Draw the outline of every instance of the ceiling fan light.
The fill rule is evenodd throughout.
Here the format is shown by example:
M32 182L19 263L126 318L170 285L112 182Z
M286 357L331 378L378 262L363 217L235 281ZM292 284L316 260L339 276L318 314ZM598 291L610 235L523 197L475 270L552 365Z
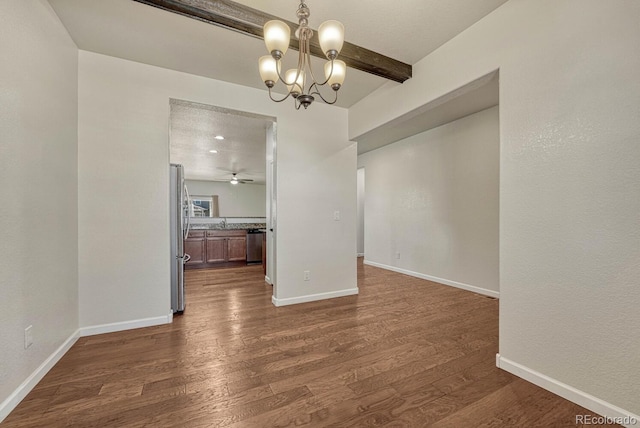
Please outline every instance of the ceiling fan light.
M285 80L288 91L291 92L294 97L302 93L302 89L304 86L304 76L302 72L299 73L297 69L288 69L285 75ZM297 79L295 78L297 74Z
M264 55L259 60L259 70L262 80L268 87L272 87L278 80L277 63L275 59L270 55Z
M263 28L264 32L264 39L268 52L277 59L285 54L288 48L290 39L290 27L285 23L278 20L273 20L266 22Z
M238 184L238 182L237 177L236 179L235 177L231 179L230 183L234 185Z
M330 20L322 23L319 28L318 31L319 42L322 50L329 59L335 58L341 50L344 42L344 25L338 21Z
M344 82L346 73L346 65L344 61L338 60L334 60L332 65L332 61L327 61L324 66L325 78L329 80L327 82L334 90L338 90Z

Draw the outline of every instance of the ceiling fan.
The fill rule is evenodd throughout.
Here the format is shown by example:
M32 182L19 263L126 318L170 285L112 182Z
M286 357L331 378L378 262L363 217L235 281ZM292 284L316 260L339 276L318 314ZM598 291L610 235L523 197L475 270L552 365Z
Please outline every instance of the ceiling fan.
M237 178L237 173L232 173L232 177L230 181L229 182L234 185L240 183L240 184L244 184L248 182L252 182L255 180L249 179L241 179Z

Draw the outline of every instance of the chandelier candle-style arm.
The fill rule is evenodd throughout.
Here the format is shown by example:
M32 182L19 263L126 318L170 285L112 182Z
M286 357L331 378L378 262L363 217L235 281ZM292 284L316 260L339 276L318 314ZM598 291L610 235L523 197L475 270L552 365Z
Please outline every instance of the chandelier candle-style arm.
M319 96L322 101L328 104L334 104L337 100L337 92L344 82L346 73L346 64L342 61L336 59L344 43L344 27L340 22L332 20L322 23L318 30L318 37L321 48L328 60L324 67L325 80L320 82L316 79L311 65L310 50L310 41L314 33L308 25L309 21L310 11L304 0L301 0L296 14L300 23L295 35L299 38L298 61L297 68L287 70L283 77L281 70L281 61L287 51L290 41L290 27L285 23L278 20L268 21L264 26L264 39L269 55L262 56L259 60L259 71L262 79L269 90L269 97L276 102L281 102L291 96L295 99L295 106L298 110L302 105L306 108L315 100L314 95ZM284 98L277 100L272 96L272 89L278 81L282 82L287 89L287 94ZM328 101L320 92L320 87L328 84L335 93L334 101Z

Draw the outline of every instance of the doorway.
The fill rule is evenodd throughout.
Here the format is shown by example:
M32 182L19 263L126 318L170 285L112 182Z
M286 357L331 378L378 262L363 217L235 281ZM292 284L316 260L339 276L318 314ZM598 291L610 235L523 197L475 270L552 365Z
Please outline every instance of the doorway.
M262 264L266 282L275 285L276 217L275 189L276 183L276 118L215 106L170 98L170 120L169 157L170 163L182 165L187 193L185 205L186 218L184 250L189 256L184 266L185 271L233 267L240 268L251 264L256 273L255 264ZM265 234L265 239L256 239L256 234ZM261 258L261 248L264 241L265 250Z

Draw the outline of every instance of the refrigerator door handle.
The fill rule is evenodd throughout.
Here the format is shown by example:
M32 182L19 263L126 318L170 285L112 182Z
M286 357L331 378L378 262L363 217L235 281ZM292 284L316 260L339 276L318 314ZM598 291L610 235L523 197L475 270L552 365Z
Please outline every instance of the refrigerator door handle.
M184 190L186 197L186 224L187 222L186 228L184 234L184 239L187 239L190 229L190 197L187 186L185 184L184 186Z

